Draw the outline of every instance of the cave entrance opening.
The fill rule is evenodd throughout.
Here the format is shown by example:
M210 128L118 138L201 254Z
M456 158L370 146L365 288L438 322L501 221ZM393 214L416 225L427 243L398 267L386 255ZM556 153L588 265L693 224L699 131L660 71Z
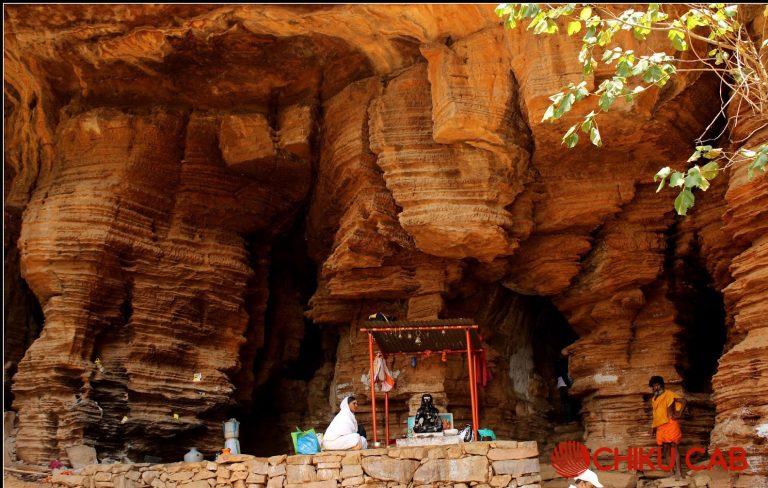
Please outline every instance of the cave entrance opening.
M718 361L723 352L727 334L725 307L722 294L715 290L713 282L702 260L698 240L694 240L691 244L689 253L677 260L669 296L674 301L678 313L675 321L682 326L682 332L679 336L679 348L677 369L683 379L683 385L686 392L712 394L712 378L717 369Z
M44 322L44 315L42 307L36 296L29 287L25 279L21 277L18 249L16 248L17 232L9 240L10 249L6 250L5 274L4 333L4 410L9 411L13 409L14 394L11 387L13 379L17 371L19 363L30 346L41 334Z
M570 395L563 396L561 391L558 387L558 377L563 377L570 387L568 356L563 354L564 349L576 341L579 336L575 333L566 319L548 298L538 296L526 297L528 304L536 313L532 327L531 340L535 370L545 378L548 392L549 403L552 408L549 412L548 419L552 424L566 424L577 422L581 406L578 399Z
M683 254L673 254L675 247L671 246L667 264L669 284L668 298L674 303L677 314L674 321L682 328L677 337L676 369L681 378L688 405L683 420L683 428L687 438L699 444L706 444L715 425L715 409L712 397L713 390L712 379L717 370L718 362L724 351L727 339L727 317L722 293L717 290L705 264L698 237L694 236Z
M292 450L290 434L297 426L302 427L308 411L311 381L326 371L326 363L336 358L328 358L328 350L335 352L336 344L330 335L303 315L316 288L316 266L309 257L305 238L304 219L298 218L290 230L275 239L264 239L262 235L248 238L248 246L251 251L251 265L255 272L246 297L246 306L250 316L246 343L241 349L241 362L247 370L238 383L238 403L227 412L227 418L234 417L240 422L240 451L251 454L268 456ZM271 241L277 243L271 247L260 243Z
M579 418L580 404L578 399L569 395L567 402L572 418L566 420L556 379L562 369L567 369L567 358L563 354L563 350L577 340L578 336L565 318L548 297L520 294L501 285L494 285L448 302L448 310L451 316L475 314L486 347L493 376L488 388L484 388L480 393L481 416L500 438L538 441L542 447L551 439L558 436L581 440L583 428Z

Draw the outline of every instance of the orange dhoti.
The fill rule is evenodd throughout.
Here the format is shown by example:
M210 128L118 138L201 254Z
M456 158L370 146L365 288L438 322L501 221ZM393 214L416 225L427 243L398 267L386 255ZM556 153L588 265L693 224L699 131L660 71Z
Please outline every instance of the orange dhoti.
M670 443L679 444L682 436L679 421L671 419L666 423L656 428L656 442L659 446L665 443Z

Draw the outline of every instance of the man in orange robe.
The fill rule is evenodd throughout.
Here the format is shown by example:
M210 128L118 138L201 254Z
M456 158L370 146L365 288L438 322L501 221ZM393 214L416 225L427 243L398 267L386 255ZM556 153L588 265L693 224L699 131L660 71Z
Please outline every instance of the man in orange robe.
M678 420L685 408L687 402L684 398L670 390L666 390L663 378L659 376L653 376L649 382L649 386L653 389L652 408L653 419L652 428L655 432L656 444L662 447L663 451L668 453L666 458L670 463L674 455L674 466L677 480L681 478L680 455L678 447L682 437L680 426Z

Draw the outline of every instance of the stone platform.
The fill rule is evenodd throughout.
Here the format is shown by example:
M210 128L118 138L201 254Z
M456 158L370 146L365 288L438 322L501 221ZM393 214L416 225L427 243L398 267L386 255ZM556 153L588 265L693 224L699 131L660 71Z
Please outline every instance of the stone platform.
M355 451L328 451L313 455L281 455L263 458L246 455L220 456L218 460L195 463L153 464L100 464L87 466L72 474L55 473L52 479L53 486L75 488L240 488L336 488L343 487L390 488L427 485L437 488L446 488L459 484L484 485L496 488L540 488L538 450L536 442L493 441L444 446L386 448Z
M441 434L440 435L424 436L417 436L405 438L400 438L396 439L396 447L429 446L461 444L461 436L457 434L458 435L445 436Z

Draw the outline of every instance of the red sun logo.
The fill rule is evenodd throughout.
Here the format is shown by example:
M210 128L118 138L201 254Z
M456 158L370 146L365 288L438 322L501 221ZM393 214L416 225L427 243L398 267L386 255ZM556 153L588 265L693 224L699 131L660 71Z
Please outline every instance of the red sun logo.
M562 441L554 449L551 458L552 466L559 475L566 478L573 478L588 469L591 463L591 458L589 449L583 444L577 441Z

